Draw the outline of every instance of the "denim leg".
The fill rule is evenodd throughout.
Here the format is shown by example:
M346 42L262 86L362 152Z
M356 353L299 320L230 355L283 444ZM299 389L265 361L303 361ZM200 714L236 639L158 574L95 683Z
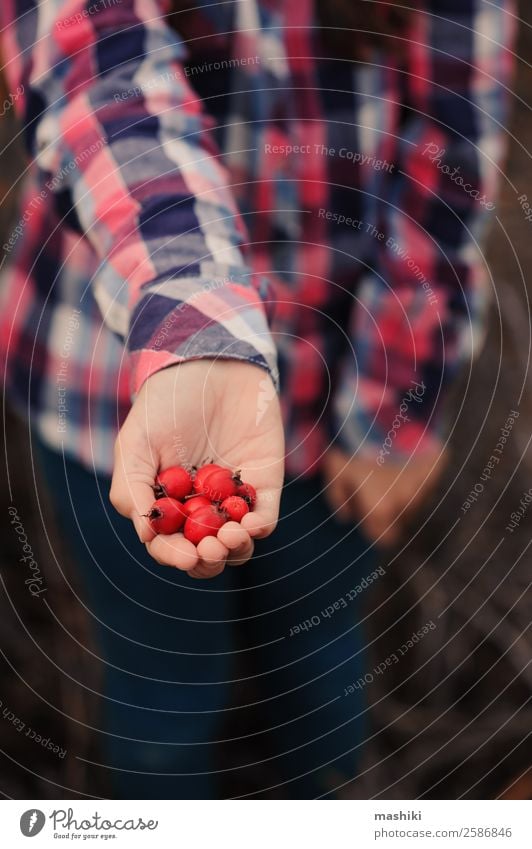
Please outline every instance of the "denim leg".
M241 571L241 614L245 646L249 650L249 665L262 698L256 730L263 738L263 747L274 756L274 767L282 782L273 793L279 798L317 798L355 777L358 758L366 732L366 705L360 689L346 695L346 688L364 674L365 649L364 632L361 623L359 582L376 568L374 555L361 535L349 524L343 524L332 518L320 492L319 479L305 482L288 481L284 489L279 527L272 536L257 545L255 558L248 568Z
M109 768L117 795L122 798L215 798L214 760L221 722L230 695L228 681L232 673L232 630L226 621L235 618L231 613L234 597L232 569L212 581L195 581L180 571L155 564L137 538L131 522L119 516L108 501L110 479L95 476L76 462L67 461L65 469L62 456L39 445L38 457L80 575L84 605L89 609L104 667L102 716L94 719L94 725L102 728L102 760Z

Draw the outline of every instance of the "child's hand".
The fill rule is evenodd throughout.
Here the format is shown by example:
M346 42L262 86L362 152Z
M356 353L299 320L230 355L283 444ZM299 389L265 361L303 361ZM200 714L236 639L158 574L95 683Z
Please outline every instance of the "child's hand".
M118 436L115 449L115 464L110 497L115 508L134 522L138 534L156 561L188 571L193 577L212 577L223 571L226 563L238 565L247 561L253 553L253 538L267 536L273 531L277 523L284 468L284 441L279 402L269 375L258 367L248 363L230 360L195 360L159 371L144 383ZM257 489L257 501L254 510L243 517L241 523L227 522L216 537L206 537L196 547L180 533L166 536L155 534L144 517L154 500L152 485L158 470L177 464L199 465L207 459L242 472L242 477Z
M447 461L447 454L442 451L434 451L413 457L401 464L390 461L381 466L373 459L358 457L351 458L334 447L327 452L323 467L327 485L326 496L331 507L341 519L361 522L362 529L371 540L384 547L395 544L400 539L407 521L419 505L431 492L439 479Z

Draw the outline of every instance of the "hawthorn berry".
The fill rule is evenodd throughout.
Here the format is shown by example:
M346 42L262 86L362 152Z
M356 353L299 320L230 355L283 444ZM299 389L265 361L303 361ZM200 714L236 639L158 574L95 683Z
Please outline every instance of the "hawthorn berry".
M155 501L150 510L146 515L153 530L158 534L171 534L177 532L183 526L186 517L181 504L175 499L168 497L164 497Z
M223 470L223 467L213 463L209 463L197 469L195 475L193 483L193 488L195 493L201 494L203 491L203 485L206 478L212 471L219 470Z
M228 518L234 521L239 522L245 514L249 512L249 506L245 499L237 495L233 495L225 499L220 506L221 511L226 514Z
M184 502L182 506L183 511L187 517L192 515L196 510L202 507L207 507L211 506L211 502L209 498L203 495L193 495Z
M203 487L202 492L213 501L221 501L235 494L237 489L237 484L230 470L228 469L212 470L203 480Z
M156 478L155 491L156 497L165 496L181 500L191 493L193 484L191 475L183 466L174 466L159 473Z
M184 537L196 545L203 539L208 536L216 536L218 531L225 523L226 519L214 505L210 505L196 509L193 514L186 519L184 529Z
M256 498L257 496L255 488L249 483L242 482L237 488L236 495L242 498L246 501L249 506L250 510L252 510L256 503Z

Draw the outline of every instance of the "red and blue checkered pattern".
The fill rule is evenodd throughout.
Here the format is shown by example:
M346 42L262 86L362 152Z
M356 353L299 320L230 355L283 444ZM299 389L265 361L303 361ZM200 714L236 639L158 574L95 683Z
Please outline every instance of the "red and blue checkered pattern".
M27 414L45 442L102 471L111 471L114 439L135 394L151 373L198 356L244 359L277 374L277 355L287 435L287 465L292 474L313 471L332 439L349 452L376 452L413 385L424 385L422 402L409 405L408 420L397 430L394 451L405 454L433 443L443 389L476 348L483 331L490 286L483 253L486 229L495 214L497 176L503 154L514 22L510 0L428 0L420 5L402 51L374 51L370 61L349 62L325 56L311 0L200 4L192 16L194 36L186 45L167 22L168 3L157 0L3 0L0 12L5 69L12 89L24 85L24 95L16 102L31 157L18 226L5 248L11 260L1 289L1 346L8 396Z

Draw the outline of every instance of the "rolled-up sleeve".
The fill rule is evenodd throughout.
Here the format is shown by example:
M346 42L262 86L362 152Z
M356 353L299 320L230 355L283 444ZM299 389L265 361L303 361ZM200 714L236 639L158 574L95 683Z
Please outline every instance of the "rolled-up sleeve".
M131 369L133 395L151 374L172 364L198 358L228 358L249 361L276 375L276 352L269 331L261 286L245 263L241 248L245 233L232 196L229 179L212 138L211 121L184 74L185 47L165 20L166 4L157 0L91 0L87 3L46 1L29 11L25 3L9 3L3 12L5 65L11 83L25 86L25 94L18 104L30 151L50 188L69 205L68 216L90 242L100 262L92 287L105 323L125 342Z

